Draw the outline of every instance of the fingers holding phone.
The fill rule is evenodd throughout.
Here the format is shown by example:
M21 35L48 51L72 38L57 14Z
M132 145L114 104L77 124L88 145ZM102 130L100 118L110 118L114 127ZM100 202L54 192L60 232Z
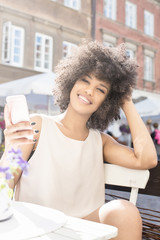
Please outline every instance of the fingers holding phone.
M31 122L20 122L20 123L9 125L8 125L4 131L5 139L6 143L13 145L31 144L34 143L33 138L34 131L31 126L30 123Z
M5 113L4 111L5 118L6 128L4 131L5 139L7 144L8 143L12 145L13 146L14 145L29 144L34 143L33 138L34 131L30 123L29 113L27 104L26 99L24 95L16 95L14 96L10 96L5 99L7 103L5 107Z

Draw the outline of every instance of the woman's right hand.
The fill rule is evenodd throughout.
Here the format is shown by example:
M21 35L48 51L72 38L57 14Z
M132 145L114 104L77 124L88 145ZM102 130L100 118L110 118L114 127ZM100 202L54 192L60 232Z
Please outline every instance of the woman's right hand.
M7 104L6 103L4 111L5 127L4 133L5 139L5 146L10 146L15 147L13 146L17 147L24 144L31 144L35 143L33 139L28 139L29 136L30 138L34 135L34 131L30 122L29 121L21 122L14 124L12 124L12 123L9 111Z

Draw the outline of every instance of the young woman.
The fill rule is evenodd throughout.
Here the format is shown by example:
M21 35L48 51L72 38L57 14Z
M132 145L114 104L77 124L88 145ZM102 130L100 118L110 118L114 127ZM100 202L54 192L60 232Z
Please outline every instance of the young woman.
M29 172L28 177L23 177L20 171L9 184L13 189L16 185L15 200L32 202L60 210L69 215L112 225L118 227L118 239L141 240L142 228L141 218L137 208L128 201L122 200L115 200L105 204L103 162L107 162L135 169L146 169L155 167L157 163L157 157L153 142L143 122L135 109L131 96L132 88L135 84L137 74L136 72L137 66L134 61L126 57L124 45L117 48L107 48L96 42L91 42L80 45L73 54L59 63L56 69L56 87L54 90L54 94L62 112L59 116L54 116L36 115L31 117L32 126L30 122L23 122L13 125L10 119L7 107L5 109L5 115L6 127L5 132L6 147L1 162L4 166L8 149L12 147L20 147L23 153L23 158L30 163ZM130 128L134 148L132 149L117 142L110 136L102 132L114 119L118 119L120 108L124 111ZM33 134L36 141L28 140L26 137Z

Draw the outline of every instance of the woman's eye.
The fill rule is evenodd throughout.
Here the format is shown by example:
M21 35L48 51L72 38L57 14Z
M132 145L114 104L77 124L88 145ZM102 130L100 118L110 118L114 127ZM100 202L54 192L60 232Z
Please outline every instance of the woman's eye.
M105 91L99 88L98 89L101 93L105 94Z
M89 83L89 81L85 79L82 79L83 82Z

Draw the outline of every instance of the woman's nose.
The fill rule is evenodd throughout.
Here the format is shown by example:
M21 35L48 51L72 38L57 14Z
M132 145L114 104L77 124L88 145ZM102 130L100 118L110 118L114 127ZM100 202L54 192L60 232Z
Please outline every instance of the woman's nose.
M90 96L93 96L94 90L93 88L89 87L85 89L86 94Z

